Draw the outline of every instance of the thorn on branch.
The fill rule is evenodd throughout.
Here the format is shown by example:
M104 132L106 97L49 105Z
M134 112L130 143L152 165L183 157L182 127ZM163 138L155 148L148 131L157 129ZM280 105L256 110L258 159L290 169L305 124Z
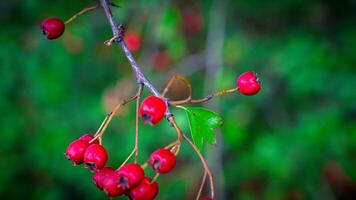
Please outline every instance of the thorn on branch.
M125 29L124 25L122 24L121 23L118 27L118 33L108 40L104 42L105 45L110 46L115 42L118 43L122 42L124 37Z

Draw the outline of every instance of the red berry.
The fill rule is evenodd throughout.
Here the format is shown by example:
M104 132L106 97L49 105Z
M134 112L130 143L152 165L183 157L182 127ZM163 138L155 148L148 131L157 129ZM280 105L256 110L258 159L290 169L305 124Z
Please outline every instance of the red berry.
M131 200L152 200L157 196L159 189L158 184L155 182L151 183L152 179L145 177L137 186L130 190L129 195Z
M159 173L167 173L172 170L175 166L176 162L176 157L170 150L166 149L159 149L154 152L151 155L149 159L149 162L153 170Z
M141 38L139 34L135 32L130 32L125 34L125 38L124 39L127 46L132 52L136 52L140 49L141 45Z
M87 148L84 154L84 160L86 167L90 169L91 171L95 171L104 167L108 159L108 155L104 147L99 144L97 144L93 143L95 144L90 144Z
M118 175L116 171L111 173L104 179L103 184L103 189L106 194L110 197L115 197L120 196L124 194L124 190L120 188L118 184L119 184L118 179Z
M210 197L203 197L199 200L214 200Z
M57 18L47 18L42 22L41 27L43 33L46 37L48 39L55 39L59 37L63 34L65 29L65 25L62 20L61 20Z
M242 94L250 96L251 95L253 95L259 92L261 88L261 85L259 81L256 73L252 72L246 72L242 74L237 78L237 86L239 90Z
M86 134L82 135L79 139L86 141L89 143L94 137L93 135L89 134ZM92 142L93 143L99 144L99 142L97 139Z
M103 188L104 181L110 174L114 172L114 169L111 167L103 167L105 168L96 171L93 176L93 180L95 184L98 188L102 190Z
M183 16L184 22L184 27L188 33L192 34L196 34L200 32L203 28L203 19L199 11L195 10L191 10L186 12L185 12Z
M80 139L76 139L78 140L75 140L71 143L69 145L66 150L65 155L69 160L71 160L74 165L83 163L84 154L89 144L85 141Z
M164 50L162 50L154 54L152 59L153 67L157 70L164 70L168 68L171 65L172 61L171 56Z
M167 106L164 100L158 97L154 96L150 96L146 98L145 98L142 103L140 107L140 115L144 120L147 123L153 125L157 124L164 116L165 112L166 112Z
M134 187L139 184L144 177L144 171L141 167L140 165L133 163L129 163L117 170L119 187L124 190L128 190Z

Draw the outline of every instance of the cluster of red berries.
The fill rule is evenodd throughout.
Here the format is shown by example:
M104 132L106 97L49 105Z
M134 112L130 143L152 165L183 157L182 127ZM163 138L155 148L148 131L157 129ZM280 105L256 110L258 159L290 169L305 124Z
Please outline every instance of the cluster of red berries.
M158 193L159 189L157 182L148 177L145 176L144 169L139 165L135 163L129 163L124 165L116 170L106 165L108 158L105 148L99 144L97 140L93 141L94 137L89 134L85 134L78 139L72 142L67 148L65 155L75 165L85 162L85 167L90 169L90 171L94 172L93 179L94 183L99 189L104 191L109 197L115 197L123 195L127 195L133 200L153 200ZM156 173L164 174L169 172L176 166L176 155L169 150L163 148L155 151L151 154L148 162Z
M155 198L158 193L159 189L157 182L148 177L145 176L144 169L139 165L135 163L128 163L115 170L112 167L106 166L108 155L104 147L90 134L85 134L78 139L73 141L67 148L65 155L75 165L85 163L85 167L90 169L90 171L94 172L93 179L94 182L97 187L107 193L108 196L115 197L123 195L127 195L131 200L151 200ZM164 116L167 107L165 101L158 97L150 96L143 101L140 108L140 115L144 120L145 122L153 125L158 123ZM156 173L164 174L169 172L176 166L176 155L168 149L163 148L155 151L151 154L148 162Z

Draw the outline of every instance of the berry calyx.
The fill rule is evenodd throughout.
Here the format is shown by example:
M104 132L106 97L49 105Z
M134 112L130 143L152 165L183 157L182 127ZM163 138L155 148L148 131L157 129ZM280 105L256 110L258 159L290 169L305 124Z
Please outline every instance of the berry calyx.
M104 167L108 159L108 155L107 152L104 147L99 144L97 144L93 143L88 146L84 154L84 158L85 166L91 170L91 171L95 171Z
M89 144L87 143L89 142L80 139L76 139L78 140L75 140L71 143L68 146L66 150L65 155L69 160L71 160L74 165L83 163L83 160L85 152Z
M62 20L61 20L57 18L48 18L44 20L41 25L42 32L45 36L46 38L51 40L59 37L63 34L65 29L65 25Z
M79 139L86 141L89 143L94 137L93 135L89 134L86 134L82 135ZM97 140L95 140L91 143L95 143L97 144L100 142Z
M246 72L240 75L237 79L237 86L240 92L245 95L250 96L250 95L254 95L260 91L261 87L261 85L258 78L256 73L249 71L251 72Z
M140 109L140 118L141 116L144 120L146 124L147 123L151 125L155 125L156 124L163 118L167 108L167 106L164 100L158 97L154 96L150 96L146 98L145 98L141 104Z
M176 157L170 150L166 149L159 149L154 152L151 155L149 159L149 162L153 170L159 173L167 173L173 169L175 167L176 163Z
M134 187L139 184L144 177L144 171L140 165L133 163L129 163L120 168L117 172L118 176L118 179L117 179L119 187L124 190L128 190Z
M116 171L107 175L103 182L103 191L110 197L115 197L120 196L124 194L124 190L119 187L118 186L118 175Z
M137 186L130 190L129 195L130 199L133 200L152 200L157 196L159 189L157 182L152 182L152 179L147 177L145 177Z
M129 32L125 34L125 36L124 40L127 46L132 52L136 52L140 49L141 45L141 38L139 34L135 32Z
M93 176L93 180L95 184L98 188L102 190L103 188L104 180L111 174L115 171L112 167L105 167L101 169L96 171Z

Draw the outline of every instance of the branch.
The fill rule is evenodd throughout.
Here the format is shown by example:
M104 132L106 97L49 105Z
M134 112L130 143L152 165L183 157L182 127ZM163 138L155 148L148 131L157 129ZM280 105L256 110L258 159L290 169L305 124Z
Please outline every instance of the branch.
M116 40L114 41L118 42L119 45L124 52L126 57L127 58L129 62L131 67L135 73L136 77L138 83L140 83L144 84L153 95L160 97L164 99L153 84L149 81L143 73L139 66L137 64L132 54L126 45L123 39ZM119 27L114 18L111 11L110 6L107 0L100 0L101 7L102 7L104 11L112 30L113 36L115 38L123 38L122 31L120 31ZM167 108L166 114L165 114L167 118L172 115L169 109Z

